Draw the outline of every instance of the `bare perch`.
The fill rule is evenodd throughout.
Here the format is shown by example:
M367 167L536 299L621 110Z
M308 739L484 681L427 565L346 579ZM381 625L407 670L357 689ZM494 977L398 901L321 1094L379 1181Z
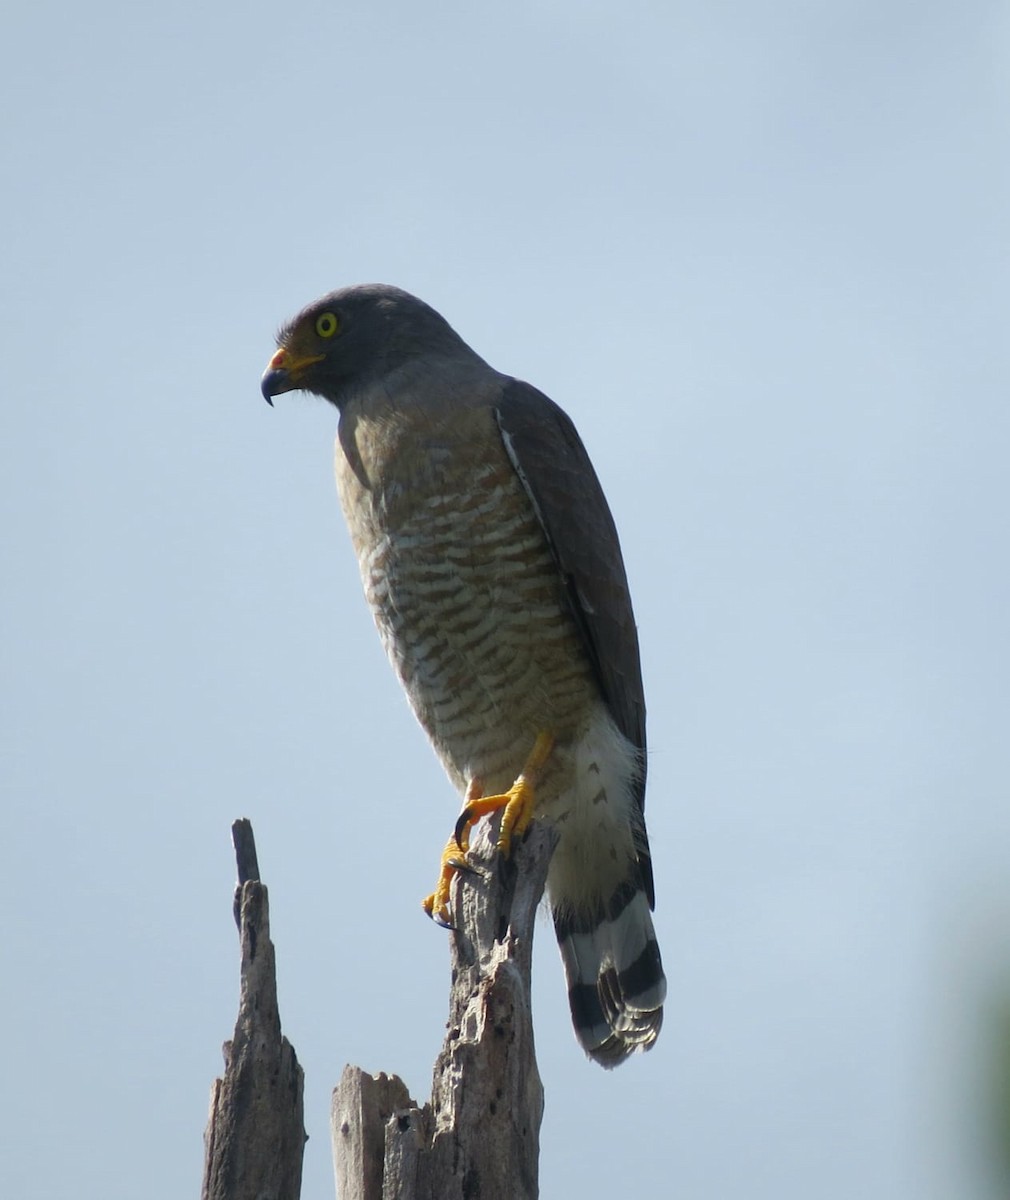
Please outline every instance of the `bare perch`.
M484 822L474 831L469 859L475 870L458 878L454 885L450 1009L446 1040L435 1064L431 1102L418 1108L397 1076L370 1076L348 1065L333 1096L331 1121L339 1200L533 1200L538 1194L539 1131L543 1113L543 1091L535 1059L530 992L532 943L535 920L557 834L548 826L536 823L508 861L495 849L496 823Z
M277 997L274 948L269 935L268 892L260 880L251 824L243 819L232 826L239 881L235 895L235 913L241 937L241 986L239 1012L233 1037L224 1047L225 1075L213 1084L209 1119L205 1137L205 1160L202 1200L299 1200L305 1132L303 1122L303 1073L290 1042L281 1034Z

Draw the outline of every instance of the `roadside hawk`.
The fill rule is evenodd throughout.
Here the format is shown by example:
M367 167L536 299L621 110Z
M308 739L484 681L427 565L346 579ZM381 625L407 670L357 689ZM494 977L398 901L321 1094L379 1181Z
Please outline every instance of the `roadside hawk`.
M427 304L393 286L364 285L333 292L307 307L282 329L261 386L265 398L301 388L329 400L340 412L335 450L338 491L359 563L365 593L386 650L414 711L466 805L443 856L438 886L424 906L435 919L447 923L449 887L474 819L503 808L499 846L505 853L535 812L561 832L548 877L547 893L567 979L574 1028L584 1051L607 1068L652 1045L660 1031L666 984L650 913L654 903L653 875L643 813L646 770L645 710L636 628L617 532L596 474L573 424L560 408L535 388L490 368Z

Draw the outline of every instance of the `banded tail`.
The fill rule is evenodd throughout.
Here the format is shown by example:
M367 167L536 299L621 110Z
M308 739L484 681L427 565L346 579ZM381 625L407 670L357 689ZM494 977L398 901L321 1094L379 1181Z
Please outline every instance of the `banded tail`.
M561 910L554 913L555 928L568 985L570 1009L577 1039L590 1057L608 1069L618 1065L634 1052L651 1049L662 1025L666 983L646 892L637 880L628 880L608 901L594 912L580 914Z

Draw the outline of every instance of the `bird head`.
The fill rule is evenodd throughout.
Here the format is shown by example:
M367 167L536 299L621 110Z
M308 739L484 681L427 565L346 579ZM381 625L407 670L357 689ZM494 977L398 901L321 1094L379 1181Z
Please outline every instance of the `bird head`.
M456 352L466 348L447 322L424 302L394 286L359 285L333 292L310 304L281 329L277 337L277 348L262 378L261 391L269 404L276 395L295 390L305 390L327 399L340 409L351 393L377 381L422 355Z

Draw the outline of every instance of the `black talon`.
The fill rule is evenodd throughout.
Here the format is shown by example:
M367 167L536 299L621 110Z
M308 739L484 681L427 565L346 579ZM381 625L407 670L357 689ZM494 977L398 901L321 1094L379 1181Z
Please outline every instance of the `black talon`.
M457 845L462 852L464 848L462 841L463 834L468 825L472 823L472 816L469 807L465 807L462 811L456 823L454 834L455 840Z

